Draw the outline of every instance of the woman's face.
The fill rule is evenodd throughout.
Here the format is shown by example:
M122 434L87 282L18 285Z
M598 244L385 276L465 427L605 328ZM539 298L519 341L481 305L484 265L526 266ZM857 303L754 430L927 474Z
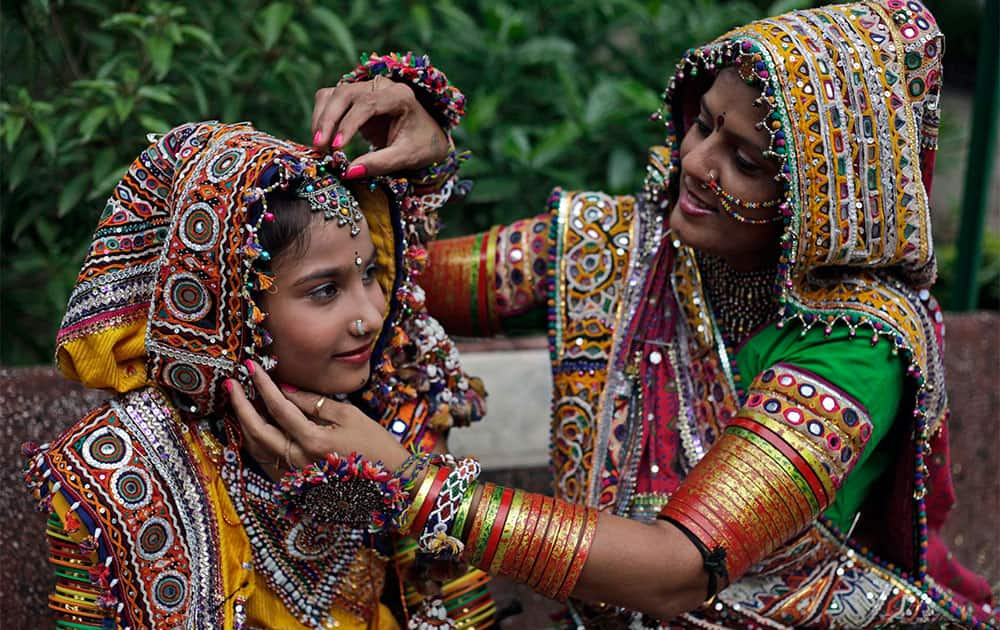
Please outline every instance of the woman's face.
M375 250L367 223L361 222L361 232L352 238L348 227L338 227L336 221L327 221L318 213L311 216L304 247L290 250L277 257L272 266L275 276L274 291L265 294L262 306L268 315L264 325L273 338L270 350L279 362L272 375L280 382L327 395L348 393L359 389L369 378L372 347L380 332L386 309L384 294L377 280ZM356 323L360 319L364 333L359 335Z
M779 169L774 161L762 156L769 143L769 134L755 126L767 112L752 105L761 92L743 82L734 68L721 71L701 100L697 115L683 137L680 148L681 168L678 199L671 212L669 222L673 232L684 244L721 257L736 269L747 271L773 265L782 223L750 225L739 222L722 211L720 200L708 185L711 173L724 191L745 202L765 202L779 197L782 186L774 179ZM751 209L737 205L736 211L747 218L762 219L774 216L779 211L774 207Z

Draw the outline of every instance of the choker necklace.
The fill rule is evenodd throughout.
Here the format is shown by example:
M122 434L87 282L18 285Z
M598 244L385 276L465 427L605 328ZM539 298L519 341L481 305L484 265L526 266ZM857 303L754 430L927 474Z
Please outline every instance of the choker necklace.
M729 343L739 345L754 331L777 313L777 302L774 290L776 271L769 269L747 272L736 271L721 258L699 252L696 256L706 295L718 326Z

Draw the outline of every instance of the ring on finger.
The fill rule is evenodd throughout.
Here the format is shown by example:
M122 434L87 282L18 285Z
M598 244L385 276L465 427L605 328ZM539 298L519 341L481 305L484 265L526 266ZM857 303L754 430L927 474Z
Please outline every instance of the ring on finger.
M377 74L371 82L371 91L374 92L377 88L378 83L379 81L382 77L382 75L378 74Z
M327 399L325 396L320 396L317 400L314 405L314 411L313 415L319 416L321 410Z

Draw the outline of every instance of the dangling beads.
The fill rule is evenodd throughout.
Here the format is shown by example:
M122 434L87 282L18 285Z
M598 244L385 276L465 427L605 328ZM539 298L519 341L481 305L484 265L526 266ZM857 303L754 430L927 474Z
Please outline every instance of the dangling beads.
M718 198L723 211L729 216L740 223L752 225L762 225L776 223L782 221L786 218L782 211L774 216L762 219L756 219L744 216L737 211L737 207L750 209L771 208L779 206L782 202L782 198L761 202L747 202L725 191L714 177L710 177L708 185L713 192Z

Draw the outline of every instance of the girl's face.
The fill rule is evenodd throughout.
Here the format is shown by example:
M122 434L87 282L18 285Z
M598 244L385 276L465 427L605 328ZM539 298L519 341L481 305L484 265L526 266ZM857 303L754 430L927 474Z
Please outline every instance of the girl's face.
M775 180L778 164L762 155L770 140L767 132L755 127L767 112L752 105L760 91L746 84L734 69L730 68L720 72L701 100L696 116L683 137L680 148L681 168L678 199L670 213L669 224L674 234L684 243L699 250L721 257L738 270L756 270L773 264L782 224L750 225L739 222L722 211L720 200L708 185L712 175L724 191L745 202L765 202L779 197L782 186ZM775 207L753 209L737 206L736 211L747 218L762 219L774 216L778 211Z
M361 232L352 238L348 227L338 227L336 221L325 221L321 213L311 215L304 248L296 248L276 257L271 267L275 275L274 291L264 294L262 307L269 314L264 324L273 338L270 350L279 361L272 376L280 382L327 395L350 393L362 387L369 378L372 347L380 332L386 309L384 294L376 278L377 274L375 251L367 222L360 222ZM359 319L362 324L360 333L356 323Z

